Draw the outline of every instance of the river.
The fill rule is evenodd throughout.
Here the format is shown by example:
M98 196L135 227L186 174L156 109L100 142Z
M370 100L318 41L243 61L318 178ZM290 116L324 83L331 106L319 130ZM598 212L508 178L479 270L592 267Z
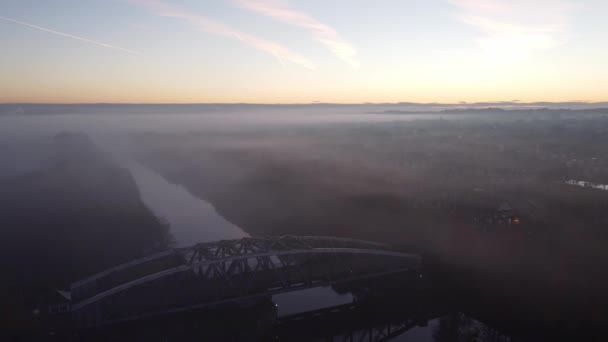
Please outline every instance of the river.
M170 183L163 177L140 163L131 160L122 162L130 171L139 189L142 200L157 216L162 218L170 224L170 231L176 247L186 247L201 242L210 242L231 239L236 239L249 236L247 233L218 214L213 205L192 195L182 185ZM353 298L351 293L338 294L330 287L320 287L272 296L277 307L279 317L352 302Z
M186 247L202 242L209 242L227 239L236 239L249 236L247 233L218 214L214 207L209 203L193 196L183 186L168 182L165 178L137 162L129 161L126 166L130 171L138 186L142 200L150 209L169 223L171 227L171 234L176 247Z
M183 186L169 182L163 177L140 163L131 160L123 163L130 170L139 189L143 202L160 217L168 221L171 227L171 233L176 247L189 246L199 242L217 241L224 239L237 239L250 235L218 214L213 205L192 195ZM272 301L276 304L278 317L280 317L354 302L353 294L349 293L339 294L330 287L320 287L272 296ZM425 326L416 327L393 339L395 341L416 341L420 342L433 341L433 334L439 323L439 319L434 319Z

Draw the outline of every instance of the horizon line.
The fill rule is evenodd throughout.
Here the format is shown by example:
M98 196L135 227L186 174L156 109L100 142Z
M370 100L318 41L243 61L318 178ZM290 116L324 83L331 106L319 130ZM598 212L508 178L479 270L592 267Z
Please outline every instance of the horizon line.
M581 104L585 105L602 104L608 104L608 99L601 101L582 101L578 100L568 101L533 101L529 102L517 101L490 101L468 102L411 102L407 101L395 102L305 102L246 102L0 102L0 105L274 105L278 106L283 105L376 105L440 105L461 106L472 105L495 104L525 105L546 104Z

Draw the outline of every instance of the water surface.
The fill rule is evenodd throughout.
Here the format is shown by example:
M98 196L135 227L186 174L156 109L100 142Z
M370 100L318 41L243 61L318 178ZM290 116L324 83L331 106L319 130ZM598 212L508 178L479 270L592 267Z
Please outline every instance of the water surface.
M193 196L182 186L168 182L165 178L146 167L134 161L130 161L126 165L131 172L138 186L142 200L155 214L168 222L171 227L171 233L176 247L186 247L202 242L209 242L227 239L236 239L248 236L243 230L222 217L211 204Z

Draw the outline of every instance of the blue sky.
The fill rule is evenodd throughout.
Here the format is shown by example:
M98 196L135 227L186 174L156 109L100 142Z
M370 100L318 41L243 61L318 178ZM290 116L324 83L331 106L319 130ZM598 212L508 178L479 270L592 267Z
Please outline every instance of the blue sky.
M578 1L570 0L453 0L415 1L377 0L330 1L218 0L211 1L175 0L1 0L0 5L0 102L260 102L303 103L316 101L331 102L442 102L508 100L538 101L605 100L608 87L608 50L606 46L608 2L599 0Z

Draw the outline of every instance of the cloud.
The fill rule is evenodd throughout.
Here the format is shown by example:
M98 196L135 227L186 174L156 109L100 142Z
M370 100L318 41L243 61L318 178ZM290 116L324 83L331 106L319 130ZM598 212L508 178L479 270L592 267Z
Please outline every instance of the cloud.
M238 30L224 23L211 18L186 11L160 0L130 0L131 2L142 6L158 16L173 18L183 20L193 27L200 31L230 38L238 40L244 44L271 55L276 58L283 66L286 61L310 69L314 69L315 67L312 62L282 45Z
M313 39L323 45L339 58L353 67L357 68L360 64L357 58L357 51L350 43L343 39L337 31L331 27L322 23L303 12L291 8L285 3L281 1L257 0L232 0L236 5L263 15L274 18L282 22L307 29L311 32Z
M458 18L462 22L476 29L480 34L476 41L483 51L493 58L500 60L519 60L529 57L535 52L549 50L566 43L568 39L568 30L574 5L567 0L450 0L448 1L459 8Z
M69 38L83 42L111 49L122 51L131 54L141 54L140 52L133 50L109 44L101 42L78 36L62 32L57 31L47 28L29 23L6 17L0 15L0 19L12 22L21 25L25 26L57 35Z

